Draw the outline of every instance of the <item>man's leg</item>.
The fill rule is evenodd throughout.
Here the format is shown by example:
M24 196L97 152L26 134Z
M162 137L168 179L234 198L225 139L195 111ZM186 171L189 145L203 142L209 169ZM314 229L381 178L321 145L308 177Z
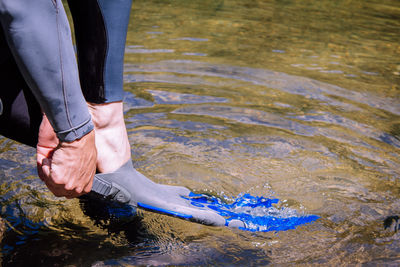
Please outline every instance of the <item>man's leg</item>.
M60 142L53 144L50 151L47 143L43 143L46 138L42 138L40 134L37 149L37 158L40 177L44 180L51 191L57 196L75 197L90 191L97 157L93 127L88 108L82 93L80 85L77 66L71 38L69 24L61 0L0 0L0 21L8 45L18 67L33 94L46 114ZM50 131L38 131L40 132L53 133Z
M8 45L16 63L26 82L48 118L61 141L70 142L83 137L93 129L88 109L80 87L77 65L71 38L69 24L61 0L0 0L0 22Z
M85 1L75 0L68 0L69 5L74 22L74 26L77 44L79 70L82 90L89 106L96 133L96 145L98 152L97 171L102 172L110 172L115 170L131 159L130 147L124 122L122 105L123 91L123 62L127 30L132 0L89 0Z

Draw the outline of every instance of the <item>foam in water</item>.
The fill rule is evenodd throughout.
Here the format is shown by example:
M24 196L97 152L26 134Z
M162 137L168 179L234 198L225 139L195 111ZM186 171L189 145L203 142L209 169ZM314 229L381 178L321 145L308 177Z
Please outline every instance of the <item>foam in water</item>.
M249 194L241 194L230 204L222 202L220 198L201 194L196 194L192 193L186 199L190 200L193 206L202 207L207 207L216 211L217 213L226 218L227 222L235 219L243 221L246 225L245 227L238 228L242 230L267 232L268 231L281 231L293 229L300 225L313 222L319 218L319 216L313 215L307 215L299 214L296 210L288 208L277 208L271 205L279 203L279 199L271 199L260 196L253 196Z

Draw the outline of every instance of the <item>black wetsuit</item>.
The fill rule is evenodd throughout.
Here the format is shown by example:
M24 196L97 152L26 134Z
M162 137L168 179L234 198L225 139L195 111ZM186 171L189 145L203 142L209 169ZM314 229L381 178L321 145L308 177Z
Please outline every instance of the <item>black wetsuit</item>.
M41 110L45 112L60 141L72 141L80 138L92 130L93 126L85 101L96 103L108 103L122 100L123 66L124 50L132 0L68 0L74 23L78 64L77 64L71 37L69 24L61 0L0 0L0 20L1 24L0 35L0 97L3 108L0 118L0 134L10 138L32 146L36 146L38 130L42 117Z

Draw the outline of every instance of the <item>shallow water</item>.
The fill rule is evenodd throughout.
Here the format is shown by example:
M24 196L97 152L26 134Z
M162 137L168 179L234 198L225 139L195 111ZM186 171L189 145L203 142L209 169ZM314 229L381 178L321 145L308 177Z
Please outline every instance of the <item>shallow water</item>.
M29 263L38 266L69 265L88 266L192 264L227 265L305 264L338 265L342 264L395 265L400 263L400 233L383 228L383 220L388 216L400 215L400 33L400 2L393 0L323 1L195 1L181 0L161 1L134 1L126 51L125 77L125 116L136 168L157 182L185 186L199 193L207 193L220 198L246 193L280 199L276 207L321 216L316 222L292 230L277 232L251 232L225 228L209 227L143 211L135 218L111 218L94 203L53 198L36 176L34 150L0 137L1 216L7 221L8 229L2 242L3 264L11 266Z

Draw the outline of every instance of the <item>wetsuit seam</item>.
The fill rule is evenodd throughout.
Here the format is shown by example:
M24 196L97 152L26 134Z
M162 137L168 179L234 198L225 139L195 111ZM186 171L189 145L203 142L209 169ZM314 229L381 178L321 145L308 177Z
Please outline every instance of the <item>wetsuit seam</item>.
M91 118L90 117L82 123L76 126L66 130L58 131L54 131L58 134L61 134L66 133L72 131L76 132L76 130L82 127L91 121Z
M105 38L105 46L103 66L102 75L103 99L103 103L106 101L105 96L106 88L106 73L107 59L109 48L108 34L105 16L104 16L102 8L102 6L98 0L96 0L97 4L98 4L100 13L102 18L104 30Z
M70 129L66 131L72 131L75 135L76 136L77 135L76 131L73 126L70 116L69 112L67 96L65 86L64 72L62 56L60 37L59 19L59 15L58 8L56 8L56 18L57 32L58 44L59 54L60 66L61 76L62 88L64 103L65 110L67 119Z
M57 1L58 0L51 0L51 1L56 9L58 8ZM58 13L58 10L57 11Z

